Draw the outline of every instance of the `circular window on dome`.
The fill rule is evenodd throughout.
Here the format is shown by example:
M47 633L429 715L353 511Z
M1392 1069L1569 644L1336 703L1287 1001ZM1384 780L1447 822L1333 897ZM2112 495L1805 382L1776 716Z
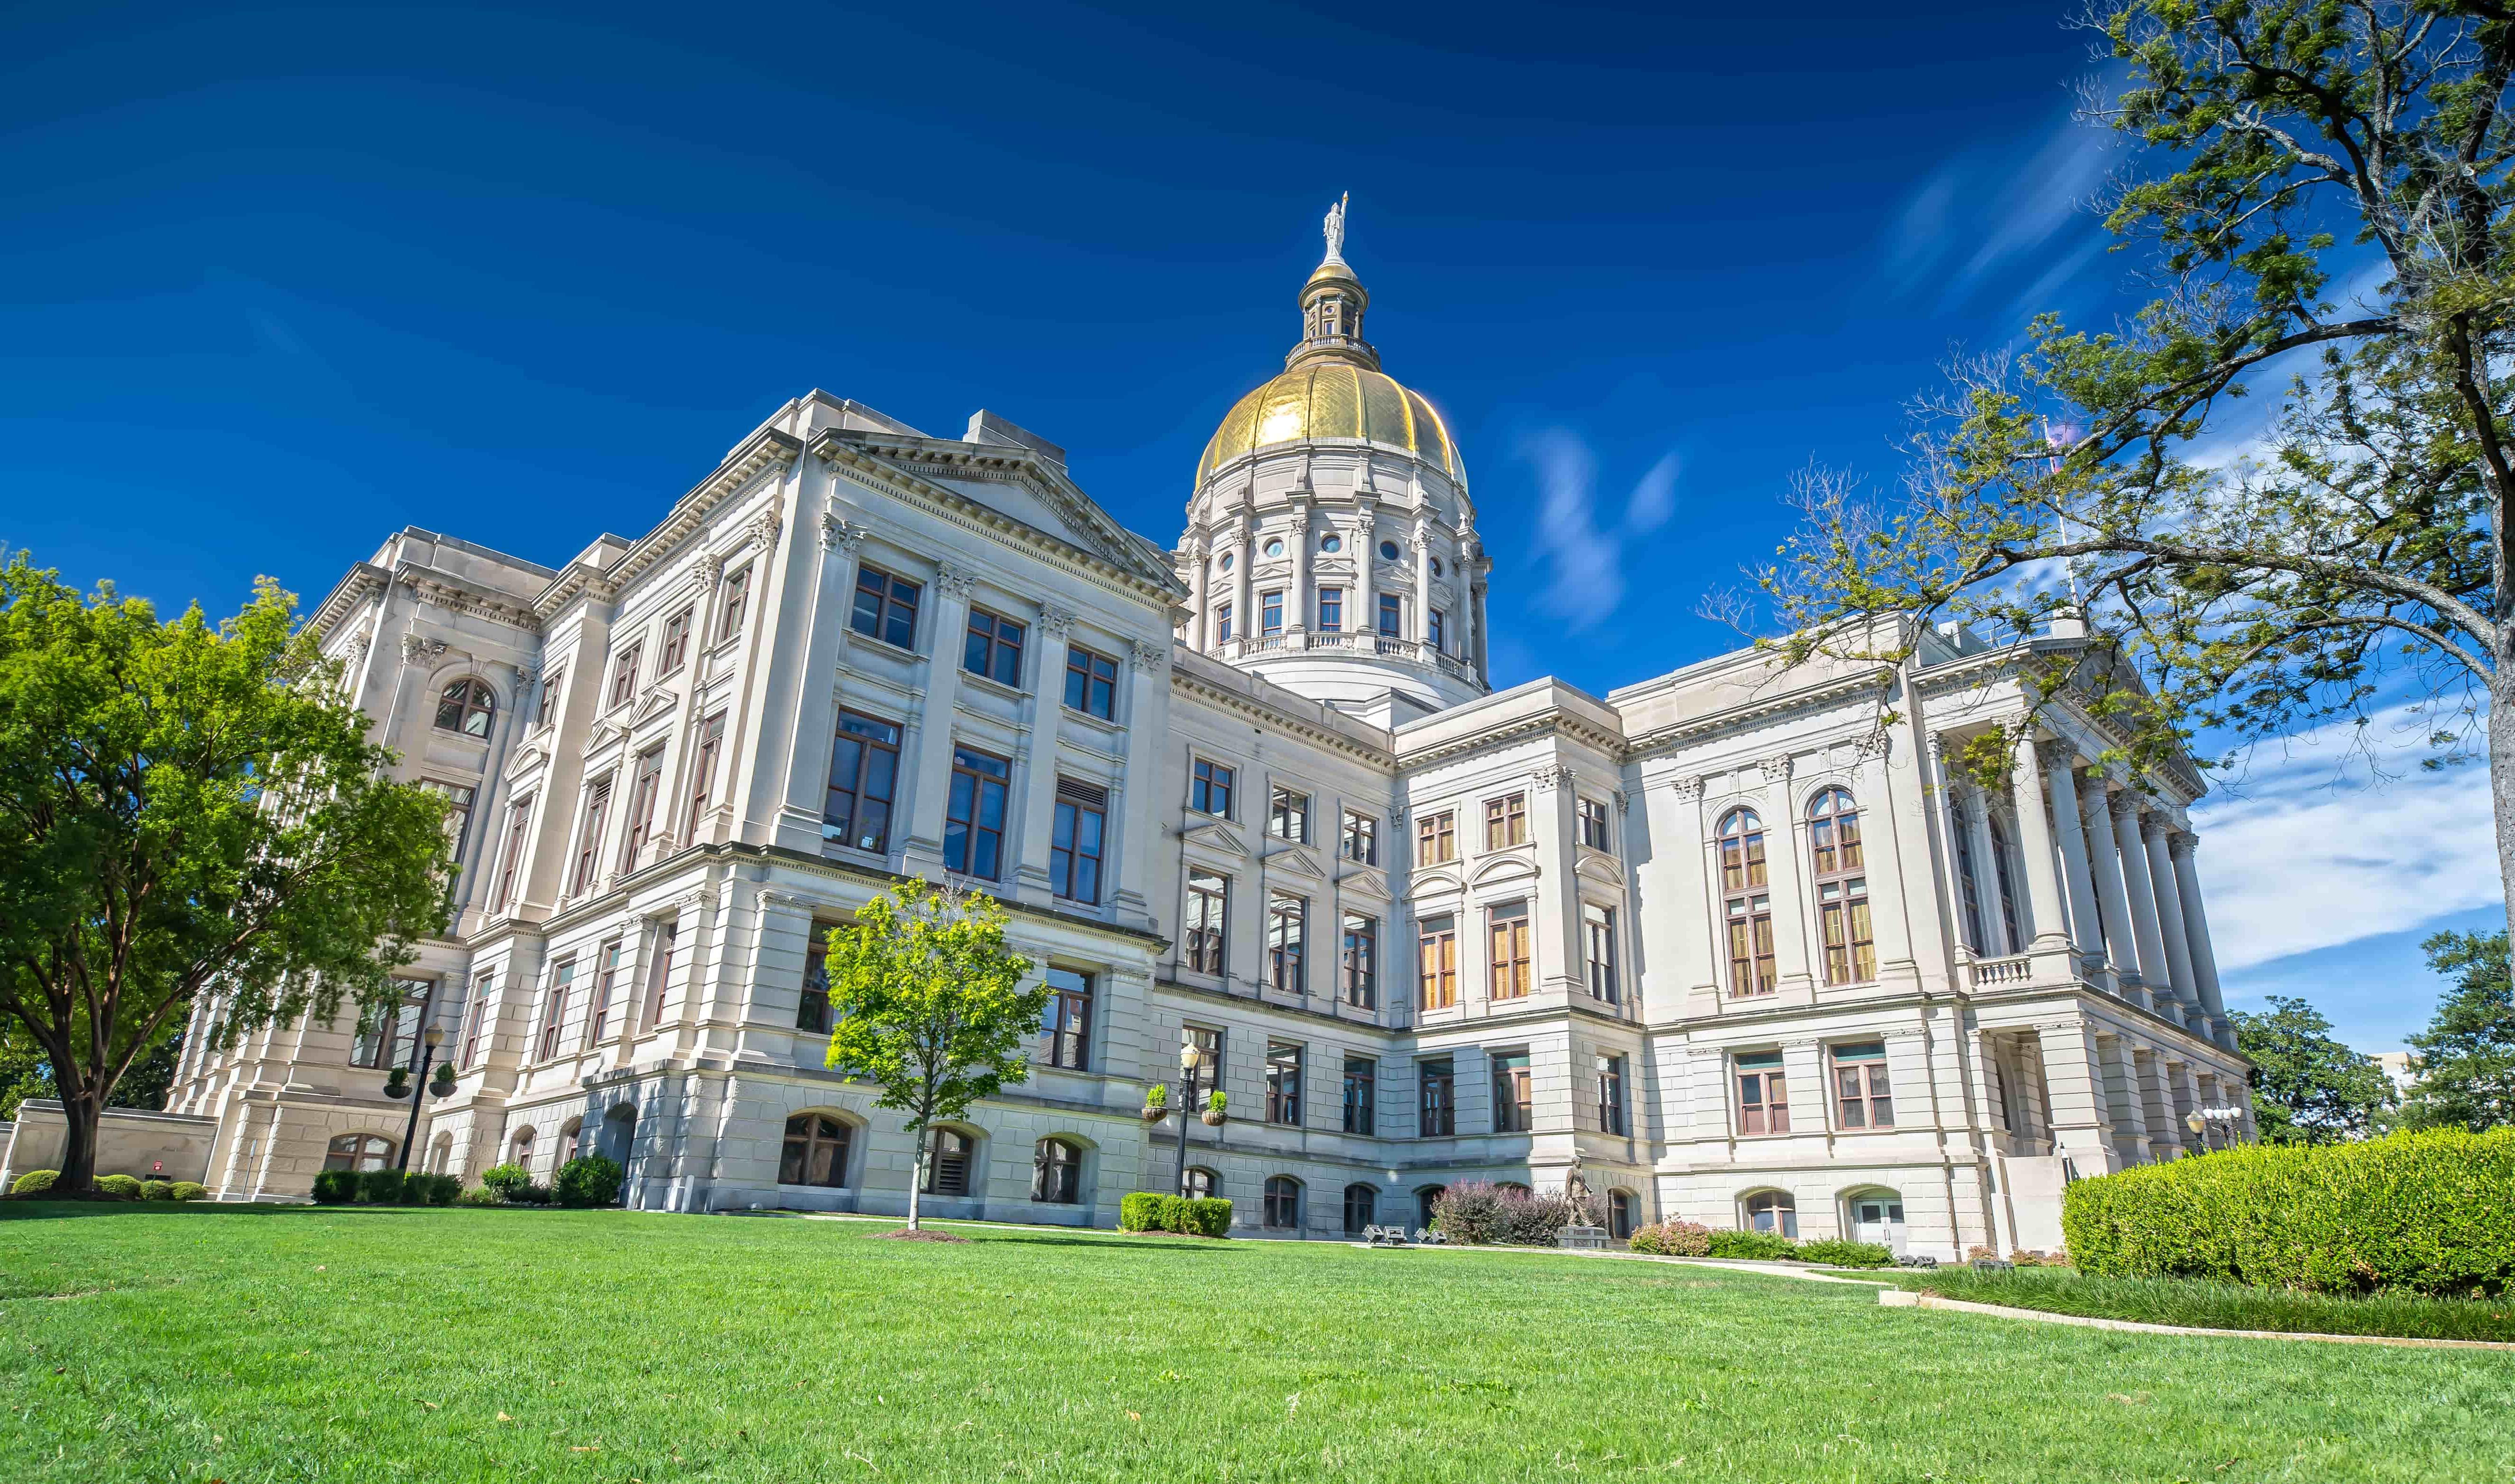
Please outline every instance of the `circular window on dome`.
M1394 561L1400 557L1400 548L1394 541L1381 541L1379 550L1381 558Z
M1234 559L1232 554L1225 553L1220 556L1217 564L1219 569L1226 572L1232 569Z
M1340 552L1341 548L1341 537L1332 534L1324 537L1320 543L1320 551L1332 554Z
M1286 547L1281 539L1270 539L1263 546L1263 555L1270 557L1282 556Z

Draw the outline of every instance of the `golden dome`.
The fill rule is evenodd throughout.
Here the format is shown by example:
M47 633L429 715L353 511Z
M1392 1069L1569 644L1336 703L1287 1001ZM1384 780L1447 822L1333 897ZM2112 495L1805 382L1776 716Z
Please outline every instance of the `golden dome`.
M1337 360L1292 368L1244 396L1234 405L1208 445L1197 472L1199 483L1217 467L1256 449L1309 439L1363 439L1406 450L1437 468L1464 487L1464 474L1443 421L1424 398L1381 372Z

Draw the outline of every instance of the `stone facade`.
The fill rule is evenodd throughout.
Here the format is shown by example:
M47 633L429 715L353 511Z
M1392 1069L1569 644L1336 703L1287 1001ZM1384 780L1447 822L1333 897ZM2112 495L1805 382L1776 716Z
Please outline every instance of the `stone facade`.
M2010 786L1985 795L1951 772L1955 748L2026 713L2017 653L1933 631L1893 670L1721 656L1597 697L1550 679L1491 691L1485 662L1486 558L1461 455L1427 401L1385 378L1360 329L1367 294L1336 258L1303 285L1303 336L1281 375L1237 406L1200 464L1184 536L1169 551L1123 528L1071 481L1061 449L987 412L946 439L816 391L783 406L636 541L604 536L557 570L414 527L392 535L321 602L312 621L411 776L465 799L453 935L426 946L400 1021L274 1026L221 1053L193 1036L173 1106L219 1121L209 1181L224 1199L302 1196L321 1165L396 1153L406 1107L380 1094L429 1024L460 1071L453 1096L426 1105L413 1166L466 1175L516 1159L545 1178L576 1148L621 1158L639 1208L904 1210L914 1151L900 1121L824 1067L810 941L901 874L961 881L1008 903L1017 945L1080 998L1082 1029L1041 1039L1032 1076L951 1132L963 1191L928 1198L937 1213L1108 1226L1125 1191L1177 1184L1179 1125L1136 1113L1191 1034L1218 1048L1229 1121L1188 1124L1187 1164L1254 1234L1333 1236L1360 1217L1420 1223L1425 1194L1460 1178L1559 1185L1576 1164L1622 1222L1667 1217L1874 1236L1918 1253L2055 1245L2063 1181L2186 1151L2185 1115L2246 1098L2216 983L2187 813L2202 782L2182 766L2137 790L2096 764L2114 740L2069 694L2043 710ZM837 1169L807 1184L780 1163L816 1127L839 1130ZM2037 661L2087 651L2066 633L2032 644Z

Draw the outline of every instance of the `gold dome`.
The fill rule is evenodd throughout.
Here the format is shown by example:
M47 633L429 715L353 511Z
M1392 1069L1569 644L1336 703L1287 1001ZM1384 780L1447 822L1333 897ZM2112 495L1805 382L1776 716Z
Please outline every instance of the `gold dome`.
M1439 469L1464 487L1464 474L1443 421L1425 399L1382 373L1338 360L1292 368L1244 396L1230 410L1207 447L1198 471L1199 483L1217 467L1256 449L1309 439L1357 438L1404 449Z

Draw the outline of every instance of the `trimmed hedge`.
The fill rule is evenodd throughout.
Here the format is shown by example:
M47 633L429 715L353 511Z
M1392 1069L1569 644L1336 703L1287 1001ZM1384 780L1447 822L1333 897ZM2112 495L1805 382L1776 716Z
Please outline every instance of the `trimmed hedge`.
M1121 1231L1162 1231L1212 1237L1227 1237L1231 1219L1232 1202L1218 1198L1183 1198L1162 1192L1132 1192L1122 1198L1119 1222Z
M625 1173L619 1164L600 1154L589 1154L567 1161L556 1174L554 1183L556 1199L560 1206L582 1209L612 1206L618 1202Z
M173 1182L160 1179L148 1179L142 1181L141 1199L151 1201L171 1201L173 1197Z
M2325 1146L2251 1145L2073 1182L2064 1195L2063 1225L2071 1257L2082 1271L2099 1275L2202 1277L2309 1291L2473 1296L2503 1294L2515 1279L2515 1129L2481 1134L2449 1129Z
M358 1179L357 1196L363 1203L381 1205L400 1204L404 1194L405 1176L403 1172L389 1168L360 1172Z
M60 1172L51 1170L38 1170L24 1173L13 1182L10 1193L15 1196L35 1196L50 1192L60 1177Z
M320 1205L337 1205L353 1203L358 1197L358 1173L353 1171L327 1170L318 1173L313 1178L310 1195L314 1203Z
M117 1199L136 1200L141 1198L143 1191L143 1183L138 1177L127 1175L109 1175L96 1178L93 1185L99 1193Z
M1800 1256L1798 1244L1793 1239L1774 1233L1753 1231L1712 1230L1708 1235L1708 1256L1717 1258L1744 1260L1777 1260L1794 1258Z
M172 1183L171 1199L177 1202L189 1202L205 1199L208 1193L205 1185L199 1182L179 1180Z
M1801 1260L1838 1267L1880 1268L1892 1265L1894 1258L1891 1249L1885 1245L1843 1239L1817 1239L1801 1243L1793 1256Z
M503 1199L515 1199L515 1194L531 1184L530 1173L522 1166L510 1163L493 1167L481 1175L482 1185Z
M1160 1222L1161 1203L1172 1198L1155 1192L1130 1192L1121 1199L1119 1228L1124 1231L1141 1232L1165 1229Z
M1700 1257L1709 1255L1711 1233L1707 1226L1670 1218L1664 1222L1640 1226L1629 1236L1629 1245L1633 1252L1673 1257Z

